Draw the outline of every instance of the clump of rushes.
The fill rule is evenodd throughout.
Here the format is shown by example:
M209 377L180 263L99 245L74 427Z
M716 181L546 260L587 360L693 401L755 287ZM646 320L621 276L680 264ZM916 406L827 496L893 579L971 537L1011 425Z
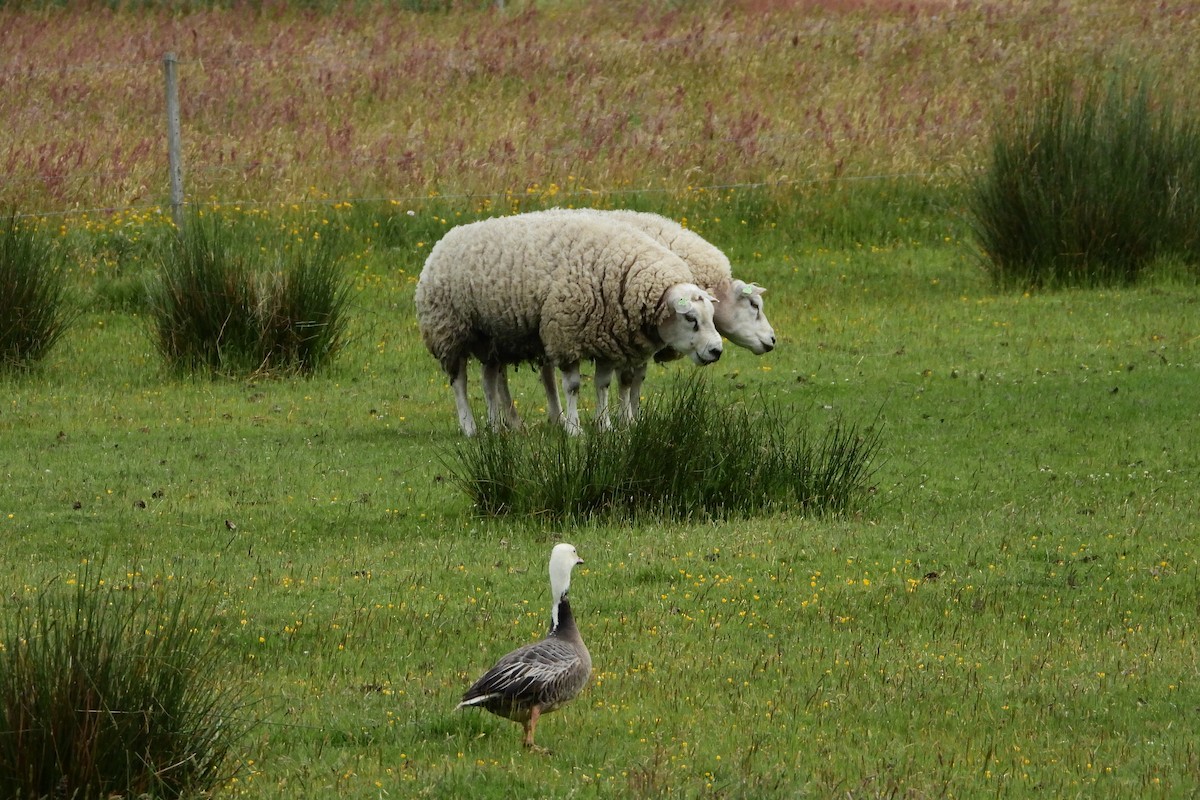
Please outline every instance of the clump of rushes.
M151 318L158 350L169 365L182 371L202 370L222 374L246 374L277 371L309 374L328 363L342 348L346 331L350 287L332 247L318 240L297 242L267 241L252 226L231 224L214 215L194 214L184 232L168 249L151 302ZM270 264L266 253L278 253L279 263Z
M191 603L184 592L168 598L163 592L130 586L124 591L108 587L96 578L81 576L74 588L46 587L8 613L0 651L0 794L12 798L184 797L212 791L230 777L232 748L247 729L240 691L221 682L228 678L215 639L216 619L203 603Z
M1119 73L1081 79L1062 71L1037 85L1033 101L1007 111L995 126L989 164L973 187L969 203L976 235L986 258L986 266L997 285L1019 288L1133 284L1146 267L1161 258L1196 258L1199 223L1200 133L1192 121L1178 118L1169 103L1155 95L1153 81L1144 77L1133 79Z
M75 314L68 308L65 278L58 249L33 225L24 223L12 211L0 225L0 370L8 371L30 367L43 358L68 328Z
M607 431L590 429L581 437L569 437L552 425L535 426L526 433L482 433L458 444L448 459L455 483L472 499L480 513L491 515L522 515L556 521L604 517L630 521L646 519L739 518L785 511L813 514L840 514L853 509L868 496L874 461L880 448L880 430L836 421L821 434L814 434L781 407L719 404L701 377L679 381L665 397L648 401L634 423Z
M331 245L314 243L292 252L290 260L281 271L275 273L265 288L259 310L261 360L267 368L311 374L334 358L345 343L348 323L347 308L350 301L350 285L343 275L340 262Z
M256 317L260 298L255 278L255 259L259 248L237 229L222 224L216 217L199 213L187 220L186 233L177 237L167 249L160 271L159 282L151 297L151 319L155 329L157 349L169 365L182 371L207 369L214 372L229 373L253 371L260 366Z

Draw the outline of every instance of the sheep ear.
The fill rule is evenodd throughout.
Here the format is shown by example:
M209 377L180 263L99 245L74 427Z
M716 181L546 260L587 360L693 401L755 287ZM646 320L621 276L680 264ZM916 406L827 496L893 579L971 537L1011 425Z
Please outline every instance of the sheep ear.
M699 295L694 299L698 302L706 297L711 303L716 304L720 302L717 297L711 293L706 291L701 291L700 295Z
M753 283L748 283L738 280L735 283L735 292L743 296L748 298L755 295L760 295L766 291L765 288Z

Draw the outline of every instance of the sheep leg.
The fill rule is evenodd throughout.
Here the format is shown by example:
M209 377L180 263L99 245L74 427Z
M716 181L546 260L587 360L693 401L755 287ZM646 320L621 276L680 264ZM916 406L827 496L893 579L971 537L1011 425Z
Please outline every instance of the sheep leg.
M501 426L501 412L499 392L499 375L502 369L501 365L495 362L483 362L482 367L482 380L487 410L489 427L494 431L499 431Z
M456 369L451 374L451 384L455 397L458 419L462 432L468 437L476 435L476 425L470 407L467 395L467 360L463 359L458 362Z
M546 396L548 417L552 423L563 424L563 414L559 399L555 369L553 363L545 362L540 366L540 376Z
M521 421L510 392L507 380L507 371L504 365L500 364L498 368L496 401L499 409L504 413L504 421L508 428L521 429Z
M602 430L608 430L611 426L608 410L608 396L614 370L613 365L597 361L595 365L595 375L594 380L596 395L596 414L598 427Z
M581 384L580 367L579 362L576 361L563 368L562 384L566 398L566 411L563 421L564 428L572 435L577 435L582 431L579 420L578 401Z
M648 365L644 363L635 367L623 369L620 376L619 392L622 420L627 423L636 418L639 409L641 388L647 372Z
M521 424L507 384L506 367L502 362L489 362L482 365L484 392L487 404L489 424L494 431L498 431L502 428L520 429Z

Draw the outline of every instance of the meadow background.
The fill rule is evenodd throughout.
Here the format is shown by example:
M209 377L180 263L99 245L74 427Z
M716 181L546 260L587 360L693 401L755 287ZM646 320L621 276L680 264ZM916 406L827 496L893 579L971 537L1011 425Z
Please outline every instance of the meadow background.
M70 295L81 316L37 370L0 378L0 570L6 619L42 593L90 579L121 590L182 592L215 612L227 680L250 694L239 716L253 723L222 797L855 797L1192 796L1200 766L1192 719L1200 708L1196 516L1200 310L1188 271L1163 268L1119 290L997 291L986 278L965 211L965 187L983 165L991 126L1046 71L1144 69L1187 111L1200 39L1200 10L1192 2L828 2L463 4L6 4L0 7L0 204L53 233L69 256ZM430 245L460 220L552 205L639 207L679 218L730 254L736 274L762 283L781 346L761 359L731 348L703 377L723 403L781 403L817 429L837 418L880 426L883 441L869 502L849 516L557 526L477 516L448 474L447 457L459 440L449 388L416 334L411 290ZM272 232L262 247L300 247L337 237L355 293L350 343L334 365L309 379L179 377L160 364L143 305L169 225L161 58L168 50L179 56L186 188L193 209ZM538 728L549 758L521 752L516 725L452 708L465 687L510 646L541 636L549 613L544 560L557 538L575 543L588 564L576 571L571 599L597 668L586 694ZM527 421L543 409L535 376L522 369L511 380ZM652 369L645 391L653 396L694 371L681 364Z

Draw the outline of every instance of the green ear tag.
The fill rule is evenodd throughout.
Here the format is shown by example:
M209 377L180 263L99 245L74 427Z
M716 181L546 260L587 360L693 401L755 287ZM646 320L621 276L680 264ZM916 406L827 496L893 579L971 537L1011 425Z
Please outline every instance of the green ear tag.
M742 291L743 295L748 296L752 295L754 292L754 287L751 285L744 285Z
M681 297L676 300L677 309L681 312L687 311L690 305L690 302L687 298Z

